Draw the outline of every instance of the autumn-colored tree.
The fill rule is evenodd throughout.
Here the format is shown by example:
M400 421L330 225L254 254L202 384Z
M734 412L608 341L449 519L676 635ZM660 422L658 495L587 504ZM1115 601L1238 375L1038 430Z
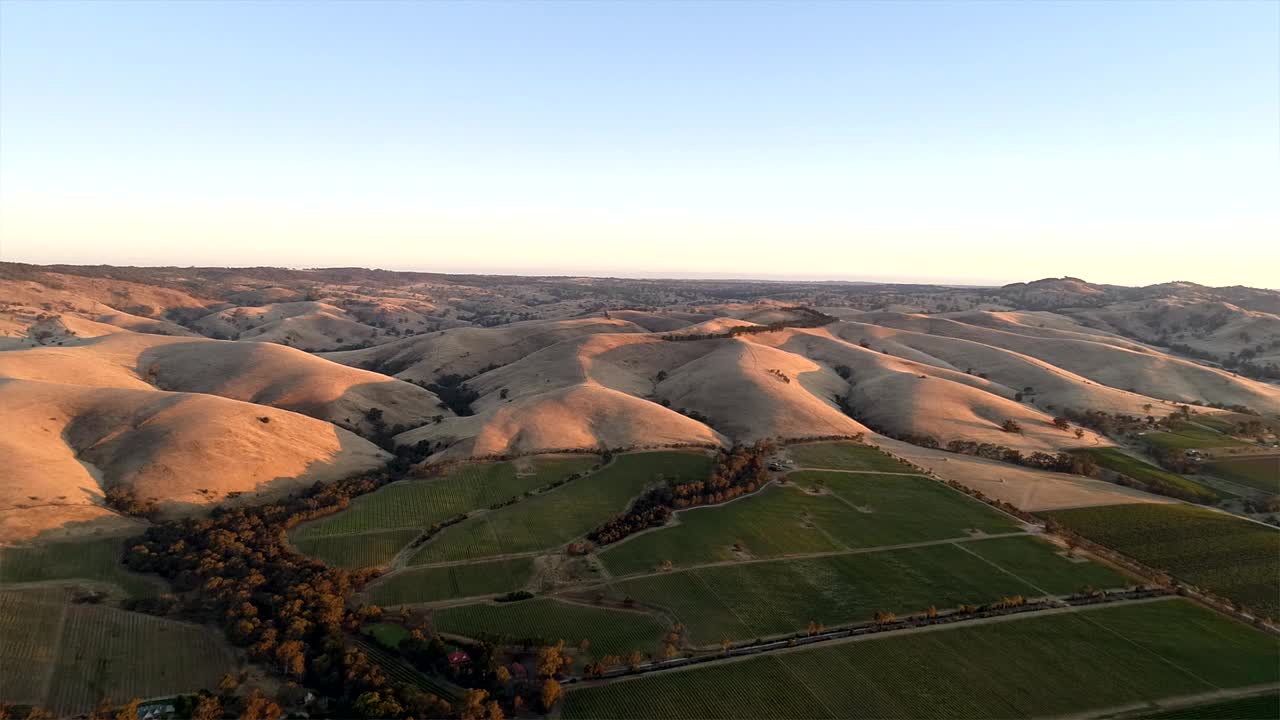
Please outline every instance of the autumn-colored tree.
M888 611L877 611L874 616L875 623L883 625L894 622L897 616L893 613Z
M197 702L191 716L192 720L219 720L223 715L223 707L218 697L211 695L203 695Z
M245 706L240 716L240 720L277 720L283 716L284 712L276 703L265 696L260 689L255 688L246 699Z
M510 681L512 676L511 673L506 666L500 666L495 671L495 677L499 683L504 685Z
M633 670L637 669L644 660L644 656L642 652L638 650L633 650L628 657L627 663L629 668Z
M305 644L298 640L290 640L279 645L275 652L276 658L280 664L281 672L291 677L302 677L305 671L306 649Z
M460 720L484 720L487 711L485 706L488 696L488 692L481 689L472 689L467 691L463 701L459 716Z
M927 617L932 618L938 617L938 611L936 607L932 605L927 608L926 613Z
M553 679L547 678L542 685L541 696L542 707L544 712L549 712L559 700L563 692L560 684Z
M25 720L52 720L54 716L53 712L41 706L33 706L27 713Z
M377 691L368 691L360 695L353 705L353 709L363 717L368 718L386 718L398 716L404 712L403 708L392 693L384 693Z
M139 720L138 709L140 702L139 698L134 698L118 709L115 714L115 720Z
M239 680L233 673L225 673L218 685L219 692L230 694L235 691L239 685Z
M563 652L565 644L562 639L553 646L545 646L539 649L536 666L538 675L544 677L551 677L558 673L562 667L572 661Z
M723 653L727 653L732 645L731 641L728 637L724 637L721 641L721 649Z

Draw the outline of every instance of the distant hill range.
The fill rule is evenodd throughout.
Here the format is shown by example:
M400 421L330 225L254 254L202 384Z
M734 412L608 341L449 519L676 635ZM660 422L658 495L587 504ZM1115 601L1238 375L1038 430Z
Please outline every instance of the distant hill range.
M264 496L381 466L398 450L431 451L430 460L552 450L749 442L753 440L881 433L920 442L983 441L1029 454L1111 444L1104 436L1056 427L1054 418L1070 411L1163 416L1188 403L1204 413L1280 413L1280 292L1240 287L1212 288L1180 282L1131 289L1063 277L987 288L897 284L452 275L357 269L48 267L0 263L0 408L0 540L89 531L132 521L118 512L130 503L173 515Z

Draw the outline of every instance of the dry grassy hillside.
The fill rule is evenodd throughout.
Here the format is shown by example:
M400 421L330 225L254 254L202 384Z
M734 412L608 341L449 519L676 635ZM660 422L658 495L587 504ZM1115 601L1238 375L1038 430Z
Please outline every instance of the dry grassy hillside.
M10 461L0 472L0 539L131 522L100 506L105 488L128 485L172 512L193 511L234 494L272 491L377 467L388 455L348 430L399 444L427 443L437 459L566 449L750 442L759 439L884 433L1008 446L1025 454L1109 445L1109 439L1052 422L1068 409L1161 417L1178 403L1240 405L1270 416L1280 414L1280 386L1265 381L1266 367L1240 368L1240 375L1216 366L1224 352L1264 360L1280 354L1280 293L1246 288L1209 288L1182 283L1131 289L1063 278L992 288L836 283L453 276L346 268L302 271L273 268L44 268L0 263L0 447ZM946 467L1028 507L1061 507L1094 499L1139 498L1108 486L945 453L919 451L920 460Z
M11 539L62 526L66 506L102 505L104 490L121 484L132 488L140 499L155 499L165 513L179 513L225 499L229 493L278 492L367 470L381 465L387 455L364 439L324 422L281 410L208 395L137 389L91 387L20 380L0 380L0 451L7 460L0 472L0 516ZM78 519L84 512L74 506L68 512Z
M99 387L203 393L290 410L365 432L373 430L365 416L370 408L380 408L386 425L413 427L427 422L437 415L450 415L433 393L412 384L370 372L333 363L301 351L276 345L119 333L56 347L43 347L0 353L0 377Z
M572 320L522 322L495 328L458 328L405 339L368 349L323 354L325 358L347 365L371 369L406 380L430 382L442 376L451 374L470 377L490 367L507 364L547 346L576 337L600 333L647 332L644 328L628 321L592 317Z

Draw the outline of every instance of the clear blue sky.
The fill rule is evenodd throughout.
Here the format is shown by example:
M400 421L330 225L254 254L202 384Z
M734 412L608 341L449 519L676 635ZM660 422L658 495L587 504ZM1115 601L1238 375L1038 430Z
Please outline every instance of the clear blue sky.
M1065 274L1126 285L1180 279L1280 287L1280 6L1276 2L862 3L515 3L20 2L0 1L0 259L34 262L339 265L460 271L706 274L1010 281Z

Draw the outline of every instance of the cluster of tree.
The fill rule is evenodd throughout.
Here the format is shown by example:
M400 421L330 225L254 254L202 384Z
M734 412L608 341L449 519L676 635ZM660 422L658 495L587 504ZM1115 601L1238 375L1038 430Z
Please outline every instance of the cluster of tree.
M1040 469L1084 475L1091 475L1096 469L1096 462L1087 455L1075 455L1063 452L1053 454L1042 452L1035 452L1028 455L1007 446L957 439L947 443L945 450L958 454L974 456Z
M157 574L169 580L178 596L164 608L190 619L220 625L233 643L246 649L249 658L323 695L340 714L356 715L368 710L374 692L384 701L390 697L402 712L377 712L377 717L440 709L440 699L390 679L358 649L350 647L345 636L382 612L375 606L348 605L352 594L369 580L377 571L350 571L330 567L294 552L285 540L286 531L305 520L337 512L347 506L353 497L377 489L392 478L384 472L316 486L299 495L262 506L214 509L208 516L187 518L153 525L126 548L124 562L133 571Z
M1150 415L1143 417L1125 414L1114 414L1099 410L1078 410L1066 407L1062 412L1067 420L1109 436L1144 431L1152 428L1165 426L1171 421L1167 418L1159 420ZM1170 417L1189 417L1190 407L1183 405L1176 414Z
M155 517L158 512L158 506L155 498L139 498L133 487L126 484L118 484L104 490L104 501L107 506L123 514L150 519Z
M471 404L479 398L479 393L466 385L466 378L458 374L447 374L424 386L439 397L442 404L459 416L469 416L474 414Z
M765 459L775 448L766 441L762 441L750 446L739 446L719 452L715 468L708 479L688 482L669 482L644 494L634 502L628 511L613 518L588 534L588 539L597 545L606 545L648 528L660 526L666 523L674 510L724 502L756 490L769 480Z
M1266 348L1262 346L1258 348L1247 348L1237 353L1233 352L1224 357L1180 343L1167 343L1167 347L1174 352L1191 357L1217 363L1223 367L1250 378L1267 381L1280 380L1280 367L1273 362L1261 363L1255 362L1254 358L1261 352L1265 352Z

